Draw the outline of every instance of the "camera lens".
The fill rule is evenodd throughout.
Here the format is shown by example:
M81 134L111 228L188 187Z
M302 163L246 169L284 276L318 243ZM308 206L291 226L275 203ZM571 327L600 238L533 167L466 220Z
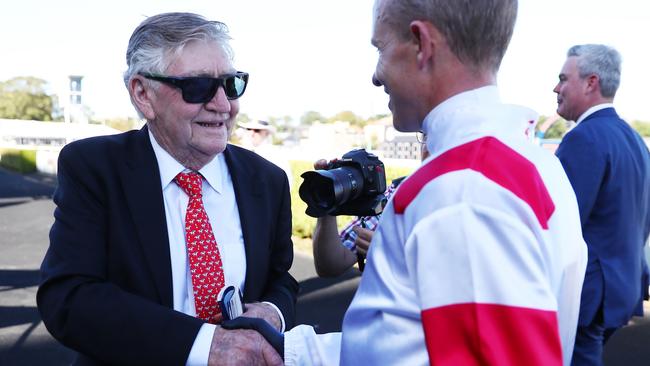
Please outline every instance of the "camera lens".
M331 182L325 174L315 174L311 175L310 179L306 178L304 184L309 193L310 201L316 206L322 209L327 210L335 205L335 197Z
M340 205L355 199L359 196L363 188L363 177L360 171L356 169L348 167L342 167L324 172L331 176L331 178L336 205Z
M300 186L299 193L300 197L305 201L313 213L318 216L323 216L333 211L336 207L354 199L358 197L363 189L363 176L359 170L349 167L344 166L339 168L328 170L319 170L306 172L301 175L304 179L304 183Z

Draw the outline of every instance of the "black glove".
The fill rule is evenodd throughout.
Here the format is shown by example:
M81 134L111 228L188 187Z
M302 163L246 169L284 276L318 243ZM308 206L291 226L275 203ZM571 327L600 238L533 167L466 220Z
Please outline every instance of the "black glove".
M240 316L234 319L223 321L220 325L225 329L250 329L255 330L264 337L269 344L273 347L280 356L284 359L284 335L274 329L265 319L245 317Z

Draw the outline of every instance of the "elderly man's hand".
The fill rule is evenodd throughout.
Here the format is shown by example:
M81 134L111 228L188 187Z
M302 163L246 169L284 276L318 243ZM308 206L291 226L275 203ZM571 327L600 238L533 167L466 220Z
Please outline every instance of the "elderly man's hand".
M246 330L242 329L232 330L225 330L218 325L213 336L208 363L209 366L223 365L279 365L283 365L283 360L272 347L259 333L254 330Z
M278 313L275 308L268 304L262 303L247 303L245 306L246 310L241 316L247 317L260 318L265 320L274 327L277 331L281 331L281 321Z

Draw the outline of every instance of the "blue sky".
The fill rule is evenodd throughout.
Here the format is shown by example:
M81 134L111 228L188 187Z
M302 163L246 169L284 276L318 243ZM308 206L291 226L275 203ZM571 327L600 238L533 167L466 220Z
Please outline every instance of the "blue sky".
M100 117L135 115L120 77L125 68L124 54L130 33L145 16L167 11L192 11L229 24L235 50L235 66L251 74L250 86L241 102L241 111L255 117L291 115L297 118L309 109L328 116L348 109L364 117L387 112L387 96L370 82L377 54L370 44L373 0L242 0L236 1L160 0L100 1L64 0L20 0L4 6L0 14L0 31L3 51L0 72L0 81L24 74L48 79L55 91L64 87L67 75L80 74L85 76L83 83L85 103ZM615 102L620 114L629 119L650 120L648 96L650 52L647 37L650 32L650 10L646 2L634 0L524 0L519 3L519 16L512 42L502 65L498 80L504 101L529 106L545 116L555 112L555 96L552 92L569 46L580 43L604 43L616 47L624 57L622 83Z

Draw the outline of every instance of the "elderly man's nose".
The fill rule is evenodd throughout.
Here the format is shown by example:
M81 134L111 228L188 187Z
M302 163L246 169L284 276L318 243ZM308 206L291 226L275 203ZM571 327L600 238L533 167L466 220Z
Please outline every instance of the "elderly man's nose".
M223 87L219 87L217 91L213 97L210 101L206 103L206 108L215 110L219 112L230 111L230 104Z

